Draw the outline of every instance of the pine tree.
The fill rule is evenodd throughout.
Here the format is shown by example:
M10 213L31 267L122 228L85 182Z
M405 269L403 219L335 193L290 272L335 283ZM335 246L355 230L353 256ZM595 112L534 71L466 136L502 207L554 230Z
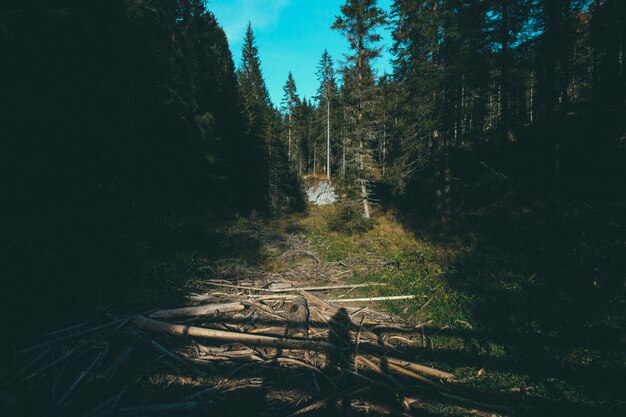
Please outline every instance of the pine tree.
M247 163L248 185L245 189L253 196L262 195L265 200L269 202L269 174L270 168L268 159L268 144L272 137L267 136L275 131L270 128L273 115L273 111L267 88L261 70L261 65L252 27L249 22L246 32L242 52L242 62L237 74L239 86L239 92L248 124L249 148L246 153L255 157ZM260 159L257 155L263 155Z
M271 107L271 103L266 85L261 70L261 65L257 46L251 23L249 23L247 27L242 50L242 60L241 65L237 73L240 87L240 93L245 112L248 117L248 125L252 134L260 135L264 125L268 120Z
M326 174L328 181L331 181L332 174L331 161L331 147L332 117L331 115L334 110L334 105L336 101L337 89L338 91L333 60L327 50L324 50L317 69L317 78L320 83L317 92L316 98L318 101L318 106L319 112L323 114L321 118L324 122L323 135L325 136L326 148Z
M487 0L487 23L485 29L486 37L490 44L492 50L497 51L496 56L498 73L499 97L499 116L498 125L502 138L506 139L510 137L512 128L514 124L511 98L514 87L512 83L514 70L516 66L515 48L536 30L531 25L531 16L536 7L536 0Z
M285 115L286 119L288 142L288 159L290 163L294 160L295 148L293 145L293 138L295 130L296 130L294 124L296 118L294 114L297 107L300 103L300 99L297 92L297 88L291 70L283 88L284 93L282 103L282 110Z
M344 70L344 87L346 100L344 104L347 113L346 136L347 147L353 160L348 169L347 179L355 181L360 190L360 196L363 206L363 216L367 219L371 218L370 209L370 188L374 173L373 144L378 133L373 116L376 105L376 96L374 75L371 65L372 59L379 57L382 50L377 45L381 38L376 30L386 23L386 17L384 13L377 5L375 0L348 0L341 8L342 15L337 17L332 27L344 34L352 51L352 55L347 56L348 61L347 66Z

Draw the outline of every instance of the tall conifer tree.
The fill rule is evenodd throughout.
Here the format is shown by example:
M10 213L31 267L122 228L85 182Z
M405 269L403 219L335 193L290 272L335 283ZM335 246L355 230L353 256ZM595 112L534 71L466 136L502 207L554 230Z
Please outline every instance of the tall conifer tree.
M243 107L248 123L248 134L250 141L251 155L264 155L264 157L250 160L248 164L250 195L263 195L268 203L270 198L270 170L268 157L269 145L271 138L269 134L275 132L271 127L274 115L268 91L262 74L260 60L252 27L249 22L246 32L242 52L242 62L237 74L240 95Z
M294 156L299 154L295 152L294 141L294 135L296 128L296 121L295 112L300 102L295 81L292 72L290 71L287 79L283 88L284 93L282 103L282 109L286 119L287 128L288 158L291 163L294 159Z
M344 87L346 100L344 104L348 118L346 130L347 147L352 160L348 167L348 180L352 180L358 185L360 197L363 205L363 216L367 219L371 218L370 209L370 187L374 174L373 144L378 133L374 116L376 103L375 81L371 63L372 59L379 57L382 49L377 45L381 38L377 30L386 23L385 13L378 7L376 0L348 0L341 8L342 15L337 17L332 28L343 33L348 41L352 54L348 56L348 64L344 70Z
M330 54L325 49L320 60L317 71L317 78L320 83L317 92L316 98L318 101L318 112L322 115L321 120L323 120L323 134L326 144L326 175L329 182L332 176L331 159L331 139L333 112L337 94L337 84L333 60Z

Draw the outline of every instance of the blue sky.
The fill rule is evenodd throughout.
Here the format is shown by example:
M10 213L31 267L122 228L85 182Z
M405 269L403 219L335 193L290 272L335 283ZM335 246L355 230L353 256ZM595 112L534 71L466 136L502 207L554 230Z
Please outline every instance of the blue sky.
M261 60L262 69L273 103L279 105L283 95L282 88L287 78L288 72L292 71L301 97L311 97L315 95L318 84L315 74L319 60L324 49L328 49L337 66L344 60L344 55L348 50L347 42L340 33L329 29L346 0L208 0L207 6L216 16L227 35L236 65L240 63L242 42L247 22L251 20L255 34ZM381 75L385 71L390 72L390 55L387 50L391 47L391 38L388 30L384 30L381 44L385 49L383 57L375 61L374 65ZM388 11L393 0L379 0L379 6Z

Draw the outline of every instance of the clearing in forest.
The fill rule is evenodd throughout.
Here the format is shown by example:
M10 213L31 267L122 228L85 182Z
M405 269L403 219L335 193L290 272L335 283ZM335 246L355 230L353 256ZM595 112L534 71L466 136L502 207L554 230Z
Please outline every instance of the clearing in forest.
M407 230L390 215L380 215L370 230L355 234L334 230L335 207L312 208L308 215L295 215L276 221L241 220L224 227L225 246L247 241L238 258L195 259L197 274L185 281L185 302L174 305L155 305L141 315L113 316L111 321L83 323L47 335L37 344L19 352L12 373L18 390L2 393L13 401L13 415L121 416L156 415L258 415L263 416L334 415L346 413L353 415L540 415L538 406L548 413L565 404L552 400L562 394L544 391L557 379L532 373L532 369L510 359L511 344L493 339L486 330L478 328L472 309L476 301L446 280L466 248L460 242L436 243ZM585 413L578 402L586 393L576 393L576 380L563 375L559 381L573 400L570 406ZM24 394L36 397L38 401L23 403Z

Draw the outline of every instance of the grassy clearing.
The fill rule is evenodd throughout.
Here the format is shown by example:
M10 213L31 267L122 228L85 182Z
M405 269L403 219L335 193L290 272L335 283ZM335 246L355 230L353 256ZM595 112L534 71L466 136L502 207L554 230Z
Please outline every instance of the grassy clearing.
M494 228L489 236L476 232L477 228L451 229L436 233L403 225L393 213L378 213L372 230L358 234L346 234L332 229L336 207L313 207L308 215L291 217L277 223L280 230L304 233L325 260L367 265L352 277L357 282L375 281L389 283L388 287L377 287L358 293L364 295L414 294L417 298L408 302L385 303L388 310L416 323L427 322L428 347L415 353L418 359L454 373L472 395L517 406L526 415L620 415L623 411L621 386L625 386L626 359L623 334L624 316L624 287L609 280L590 277L584 273L590 265L576 265L575 261L594 255L595 271L620 268L620 261L600 254L597 249L604 243L593 239L603 235L590 225L578 235L577 250L561 245L547 225L548 220L539 215L508 224L517 232L517 240ZM533 237L538 248L523 247ZM454 414L450 409L436 409L440 415ZM537 254L536 249L547 252L531 262Z
M463 219L464 224L435 229L410 223L399 213L377 211L371 230L352 234L334 229L338 207L311 207L307 214L295 214L277 219L243 219L217 225L200 223L173 225L143 248L139 277L116 287L116 294L101 297L98 305L109 311L134 313L154 308L178 307L187 303L185 296L194 289L191 282L215 276L215 270L238 266L281 273L312 259L282 256L281 248L263 246L257 237L287 234L302 237L322 261L354 265L353 282L386 282L388 286L350 291L349 296L416 294L415 300L384 303L386 309L414 323L425 323L425 345L416 347L413 360L454 373L467 397L516 407L522 416L626 416L622 387L626 386L625 293L623 281L613 279L624 271L623 212L618 207L603 211L579 206L556 210L551 207L502 208L507 214L491 213L487 216ZM429 407L430 415L453 416L462 415L453 407ZM211 386L212 378L198 383Z

